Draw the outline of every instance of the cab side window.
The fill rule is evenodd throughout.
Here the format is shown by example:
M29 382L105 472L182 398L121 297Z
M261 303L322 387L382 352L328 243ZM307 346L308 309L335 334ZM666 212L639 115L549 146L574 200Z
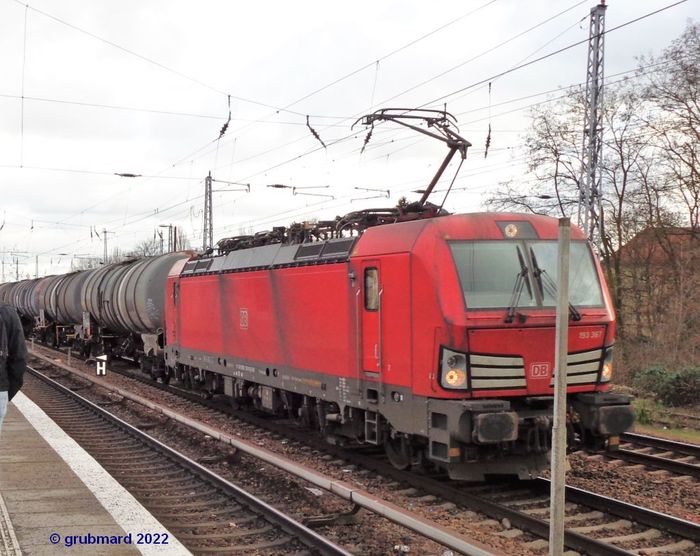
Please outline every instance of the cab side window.
M378 268L366 268L364 272L364 298L365 310L374 311L378 310L379 304L379 295L378 272Z

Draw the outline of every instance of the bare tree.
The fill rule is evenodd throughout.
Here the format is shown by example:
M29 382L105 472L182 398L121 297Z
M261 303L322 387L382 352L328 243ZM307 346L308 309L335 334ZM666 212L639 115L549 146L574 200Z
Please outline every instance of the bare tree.
M181 227L177 227L176 251L181 251L188 250L192 249L190 239Z
M153 238L145 239L138 242L134 248L129 253L130 256L135 258L155 256L161 254L161 245L158 239L154 237Z
M640 172L648 168L647 157L651 155L650 135L642 129L642 123L637 116L646 101L638 95L632 83L624 82L607 91L604 113L604 148L602 161L603 237L601 257L619 316L618 327L623 336L625 323L623 305L625 300L620 251L619 247L649 224L648 214L639 210L639 200L644 198ZM531 114L532 122L525 140L526 155L532 179L524 189L514 184L503 184L499 190L486 204L498 209L522 210L537 213L571 217L576 221L578 214L582 160L581 154L584 101L582 91L578 90L560 101L535 108Z
M664 179L670 184L676 200L684 209L689 227L696 231L700 229L700 24L689 23L684 33L665 50L659 58L642 59L641 63L654 69L643 74L645 83L644 96L655 108L644 120L654 132L659 148L667 154L661 161Z
M700 279L694 270L700 263L700 120L700 25L690 23L682 36L676 40L657 58L641 59L639 73L634 77L607 87L604 111L604 144L602 161L602 200L603 244L600 253L618 314L618 329L622 339L629 338L636 348L650 346L675 361L688 354L686 338L696 337L700 322ZM524 142L530 173L526 183L503 183L487 202L488 207L570 217L576 220L580 191L583 94L578 89L561 100L535 108L531 114L531 125Z

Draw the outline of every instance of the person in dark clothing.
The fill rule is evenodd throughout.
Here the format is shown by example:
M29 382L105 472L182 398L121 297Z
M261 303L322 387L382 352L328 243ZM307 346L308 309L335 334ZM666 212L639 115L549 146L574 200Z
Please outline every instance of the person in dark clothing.
M23 377L26 367L27 350L22 327L19 317L15 309L9 305L0 302L0 427L6 412L8 403L20 389L23 383Z

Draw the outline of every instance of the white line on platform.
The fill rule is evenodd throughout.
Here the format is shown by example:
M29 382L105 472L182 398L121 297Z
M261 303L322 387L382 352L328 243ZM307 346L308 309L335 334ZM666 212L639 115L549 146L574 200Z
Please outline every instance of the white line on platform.
M123 487L89 454L59 427L44 411L25 395L20 392L13 398L12 402L39 433L72 469L126 533L131 533L135 540L136 533L168 533L169 545L130 545L146 556L188 555L192 554L170 532Z

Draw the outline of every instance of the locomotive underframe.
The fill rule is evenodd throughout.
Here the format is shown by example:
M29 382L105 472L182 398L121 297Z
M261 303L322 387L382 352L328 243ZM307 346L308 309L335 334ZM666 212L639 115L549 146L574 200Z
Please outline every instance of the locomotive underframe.
M440 399L412 395L409 388L382 383L375 380L347 378L283 367L266 366L258 362L166 346L164 350L165 364L162 374L164 382L174 378L188 387L227 396L236 404L247 404L264 411L296 418L305 424L317 428L331 440L343 442L350 439L360 442L385 446L392 462L399 466L421 465L429 461L447 471L452 479L479 481L490 475L515 475L522 479L534 478L548 466L553 398L549 396L476 400ZM616 394L590 392L570 395L572 413L571 438L604 447L607 438L626 430L631 424L632 414L629 397Z

